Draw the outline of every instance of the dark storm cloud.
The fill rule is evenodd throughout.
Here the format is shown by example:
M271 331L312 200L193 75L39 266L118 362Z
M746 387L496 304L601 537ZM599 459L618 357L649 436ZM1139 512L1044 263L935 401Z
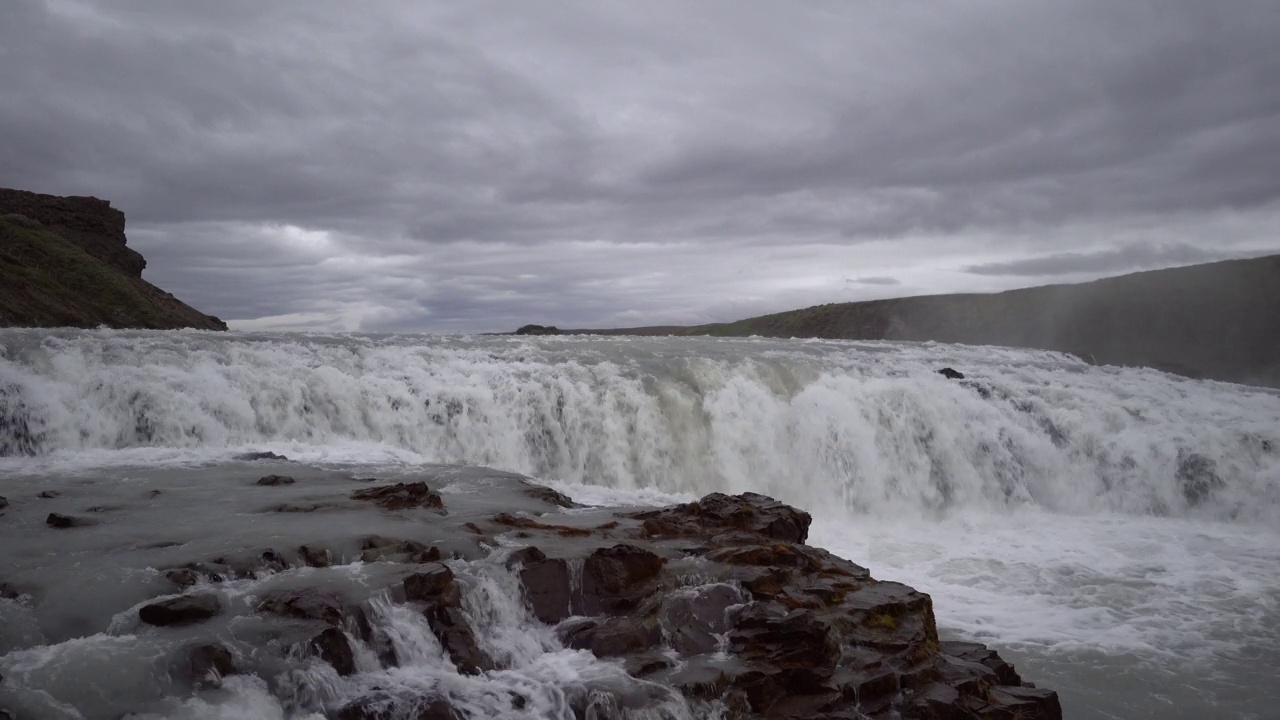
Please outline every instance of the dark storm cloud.
M890 279L902 293L1000 289L1065 274L1098 273L1272 249L1280 194L1280 16L1271 0L1171 0L935 3L593 2L545 4L277 2L157 3L140 0L8 0L0 30L0 185L109 198L129 215L131 242L149 257L147 277L209 312L257 326L493 331L529 320L581 325L701 322L804 304L881 296Z

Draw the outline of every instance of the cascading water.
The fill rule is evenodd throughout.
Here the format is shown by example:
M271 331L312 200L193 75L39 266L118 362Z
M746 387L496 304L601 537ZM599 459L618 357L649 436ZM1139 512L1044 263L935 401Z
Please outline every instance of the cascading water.
M1054 353L940 346L723 340L452 339L304 336L221 337L204 334L48 333L8 331L0 364L0 450L13 468L23 455L64 462L119 449L124 462L169 450L210 459L248 446L281 448L332 460L371 446L406 460L492 466L566 482L691 493L755 489L809 507L829 507L834 499L852 511L902 506L921 510L1032 503L1054 511L1096 511L1251 520L1280 520L1280 433L1276 426L1276 392L1189 381L1151 371L1093 367ZM953 382L933 372L943 363L964 367L969 379Z
M617 669L564 650L513 602L502 572L466 577L471 611L502 633L479 638L508 668L477 680L451 671L422 619L368 598L377 642L361 644L366 672L340 679L326 666L226 679L218 695L167 695L146 643L116 647L132 631L111 622L156 592L127 589L164 559L131 531L180 511L206 557L223 551L211 537L267 546L270 531L306 534L321 515L287 516L272 530L253 523L252 506L230 515L210 509L236 501L219 483L241 452L273 450L307 467L389 477L431 467L439 475L485 466L532 475L583 502L605 504L669 502L715 491L768 493L815 515L812 542L933 594L943 634L986 641L1012 656L1025 674L1061 691L1068 717L1262 717L1280 701L1269 680L1280 665L1280 591L1274 581L1280 542L1280 395L1272 390L1184 379L1149 370L1095 367L1053 352L936 345L766 340L359 336L3 330L0 344L0 495L34 497L39 490L78 491L83 505L130 507L109 550L59 538L58 553L78 558L104 552L127 571L45 576L38 557L54 548L28 529L0 527L1 565L57 591L89 585L109 599L107 616L69 600L32 605L0 599L0 674L46 688L46 708L63 707L78 691L47 689L100 673L105 687L153 698L153 717L303 718L341 697L429 685L478 717L560 717L567 701L552 688L606 686ZM411 660L391 669L377 665L378 643ZM668 717L705 716L673 702ZM82 707L66 707L48 717L86 717ZM948 365L967 378L953 381L935 372ZM516 709L509 689L530 703Z

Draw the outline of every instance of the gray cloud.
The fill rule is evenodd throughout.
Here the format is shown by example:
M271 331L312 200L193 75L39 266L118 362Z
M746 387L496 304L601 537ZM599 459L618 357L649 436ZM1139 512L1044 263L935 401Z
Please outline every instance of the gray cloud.
M1003 289L1065 274L1100 273L1280 248L1274 233L1280 194L1280 49L1280 19L1271 0L1148 0L1029 4L1020 2L836 4L575 2L536 6L420 3L364 8L333 0L159 5L141 0L9 0L0 34L0 185L109 198L129 216L131 242L149 257L147 277L209 312L259 325L446 331L503 329L529 320L586 325L715 321L802 304L879 297L894 277L901 293Z
M881 276L870 276L851 279L850 282L857 284L889 286L902 285L901 281L893 277Z
M1058 253L1004 262L989 263L965 267L966 272L985 275L1050 276L1084 273L1096 274L1157 267L1184 265L1223 259L1223 254L1180 243L1163 245L1148 243L1134 243L1111 249L1089 252L1076 252Z

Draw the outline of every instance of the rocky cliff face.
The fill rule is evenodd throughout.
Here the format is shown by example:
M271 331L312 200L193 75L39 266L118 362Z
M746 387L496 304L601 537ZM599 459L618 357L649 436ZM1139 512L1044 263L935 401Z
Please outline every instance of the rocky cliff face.
M140 254L126 246L125 217L123 212L110 206L110 202L93 197L66 197L42 194L19 190L0 188L0 214L18 214L31 219L105 263L131 276L140 278L146 263Z
M225 330L227 325L217 318L199 312L140 278L147 261L127 244L124 214L104 200L91 197L64 197L0 188L0 309L0 326L56 327L179 328L184 327Z

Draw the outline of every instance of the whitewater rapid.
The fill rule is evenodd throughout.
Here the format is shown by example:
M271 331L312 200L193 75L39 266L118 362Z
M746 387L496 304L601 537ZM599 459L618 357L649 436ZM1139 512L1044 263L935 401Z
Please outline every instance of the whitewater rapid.
M490 466L566 482L687 493L756 490L805 506L864 511L889 507L918 511L1031 504L1054 511L1085 513L1101 511L1267 522L1280 521L1280 396L1275 391L1179 378L1150 370L1094 367L1056 353L955 346L804 341L556 338L550 339L231 335L171 333L9 331L4 332L0 382L0 469L30 466L31 459L63 465L225 457L246 447L275 447L322 460L382 458ZM934 371L952 365L968 375L965 381L948 380Z
M274 451L308 466L390 476L427 465L482 466L528 474L584 502L606 505L673 502L716 491L768 493L815 514L812 542L932 594L943 635L986 641L1015 661L1024 675L1061 692L1067 717L1274 717L1280 696L1271 683L1280 667L1280 392L1190 379L1145 369L1098 367L1058 353L944 345L747 339L453 337L2 330L0 334L0 478L18 478L24 490L93 478L196 482L245 451ZM286 717L262 689L239 680L242 701L275 707L262 717ZM946 366L964 372L965 380L949 380L936 372ZM184 716L214 717L192 701Z

